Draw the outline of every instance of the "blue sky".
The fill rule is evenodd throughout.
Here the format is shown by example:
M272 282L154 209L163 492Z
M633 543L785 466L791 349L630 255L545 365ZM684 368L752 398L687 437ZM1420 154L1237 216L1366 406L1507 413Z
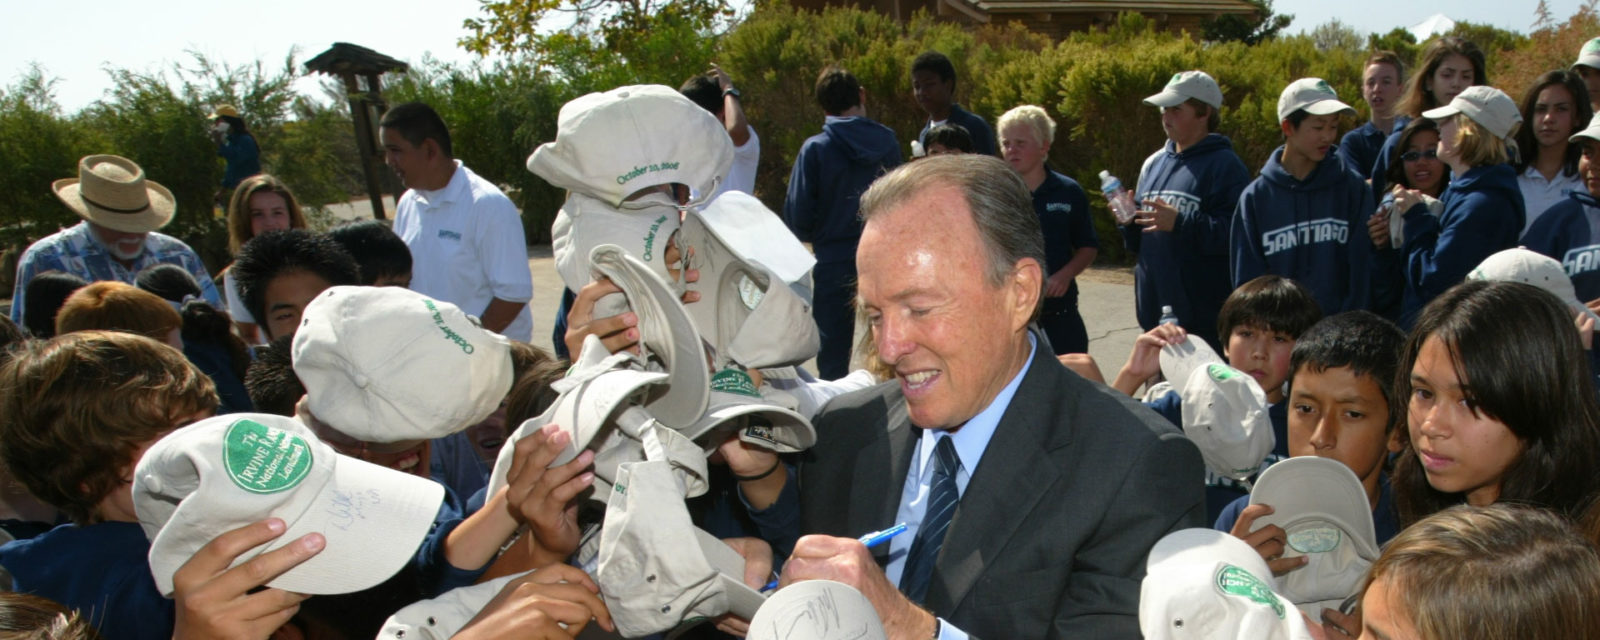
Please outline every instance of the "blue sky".
M233 65L260 59L275 66L293 45L300 48L302 61L339 40L357 43L414 63L426 53L445 61L466 61L473 57L456 47L463 20L478 14L477 0L280 0L234 4L195 0L163 0L141 3L83 0L65 5L51 2L7 2L5 19L0 21L0 85L12 85L32 61L59 80L56 97L66 110L74 111L101 97L109 84L105 65L144 70L160 69L188 59L184 52L193 49ZM1537 0L1460 0L1453 2L1394 0L1275 0L1275 10L1297 16L1289 31L1299 32L1336 18L1363 32L1386 32L1396 26L1410 26L1438 12L1454 19L1488 23L1525 32L1529 28ZM1551 0L1552 12L1561 20L1575 12L1582 0ZM302 91L315 92L314 80L300 84Z

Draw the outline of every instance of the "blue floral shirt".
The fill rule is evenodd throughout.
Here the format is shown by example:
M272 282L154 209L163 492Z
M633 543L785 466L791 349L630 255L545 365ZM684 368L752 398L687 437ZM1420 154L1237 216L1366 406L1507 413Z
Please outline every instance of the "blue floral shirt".
M132 284L140 271L149 266L161 263L175 264L189 271L201 285L203 298L218 308L223 308L220 296L206 268L196 253L181 240L156 232L149 233L145 239L144 250L130 269L115 259L92 231L87 221L41 239L32 244L20 258L9 317L20 326L23 321L26 284L36 275L50 271L60 271L73 274L91 282L112 280Z

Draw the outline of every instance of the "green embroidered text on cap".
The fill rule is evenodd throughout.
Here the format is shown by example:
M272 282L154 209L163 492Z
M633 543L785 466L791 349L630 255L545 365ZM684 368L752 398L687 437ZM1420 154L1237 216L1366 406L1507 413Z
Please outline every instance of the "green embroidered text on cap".
M1207 366L1207 373L1213 379L1220 382L1232 379L1241 375L1237 370L1222 364L1214 363Z
M1582 51L1584 53L1589 53L1600 52L1600 36L1589 41L1583 46Z
M616 180L618 185L622 185L634 179L651 172L674 170L678 169L680 162L664 162L662 163L653 163L646 166L636 167L633 170L618 176Z
M1317 91L1325 93L1331 96L1335 96L1337 95L1333 88L1324 80L1319 79L1315 84L1315 88Z
M653 242L661 225L668 219L664 214L653 222L648 233L644 238L644 249L642 259L647 262L652 259L653 251Z
M729 368L716 373L712 378L710 386L712 390L754 397L761 397L751 377L746 373L737 369Z
M1215 585L1222 594L1238 596L1271 607L1279 619L1285 619L1285 608L1267 584L1246 570L1230 564L1223 564L1215 576Z
M242 419L233 423L225 434L224 465L229 478L239 487L252 493L265 494L277 493L298 485L307 475L313 463L313 456L306 441L302 438L282 430L271 428L249 419Z
M464 353L471 354L475 352L475 347L463 337L458 334L446 325L442 317L442 314L432 300L423 299L423 303L432 314L432 319L435 324L444 334L447 338L458 345Z
M1168 87L1171 87L1180 83L1183 75L1182 72L1174 74L1167 84Z

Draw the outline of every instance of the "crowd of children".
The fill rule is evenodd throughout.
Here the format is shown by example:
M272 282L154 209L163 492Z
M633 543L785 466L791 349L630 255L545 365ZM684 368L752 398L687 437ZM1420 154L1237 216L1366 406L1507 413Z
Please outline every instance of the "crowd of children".
M182 262L148 264L123 283L54 270L28 274L21 326L0 317L0 568L0 629L47 638L395 638L565 637L602 632L628 637L763 637L749 620L774 614L762 592L799 537L752 520L750 507L796 490L791 458L745 474L748 461L798 454L817 440L809 420L833 398L898 374L877 359L871 330L855 350L870 372L844 373L843 314L821 302L851 295L859 221L837 217L882 170L899 164L892 132L865 119L864 94L846 70L829 68L816 85L828 124L797 162L785 217L727 183L737 153L759 154L730 80L719 68L678 91L647 85L591 94L562 107L558 137L533 152L527 169L569 192L554 227L556 263L570 295L558 353L502 337L457 306L411 291L412 255L396 233L373 221L313 232L289 186L268 174L241 178L228 205L231 263L220 280L225 303ZM1225 99L1216 78L1183 70L1144 103L1159 108L1167 143L1145 161L1133 193L1140 210L1119 231L1137 257L1135 309L1144 330L1110 385L1181 428L1205 458L1206 531L1176 531L1150 553L1139 618L1145 637L1271 638L1600 638L1600 383L1592 348L1600 296L1600 131L1589 96L1600 84L1600 37L1587 44L1573 68L1542 75L1519 104L1487 83L1482 50L1448 36L1428 43L1409 78L1396 55L1378 51L1366 62L1362 91L1373 119L1339 139L1343 117L1356 113L1319 77L1289 82L1276 109L1283 140L1254 179L1219 128ZM1018 105L990 125L956 103L953 63L932 51L911 64L912 93L930 117L911 155L1000 154L1029 191L1044 234L1044 301L1032 335L1076 372L1097 379L1074 282L1099 251L1085 189L1046 162L1057 125L1041 107ZM818 380L801 365L822 349L834 380ZM867 144L873 173L846 172L843 158L859 159ZM640 169L639 148L676 158ZM794 235L827 245L815 259ZM873 618L877 637L906 637Z

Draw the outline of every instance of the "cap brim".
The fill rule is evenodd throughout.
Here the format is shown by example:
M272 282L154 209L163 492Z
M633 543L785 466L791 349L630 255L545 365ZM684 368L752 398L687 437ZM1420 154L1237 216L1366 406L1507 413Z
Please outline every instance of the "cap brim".
M702 341L682 303L663 280L644 263L616 245L599 245L591 252L590 261L594 268L621 288L639 320L641 346L662 358L669 375L668 385L653 392L644 405L656 419L670 427L681 428L692 424L700 418L707 407L710 375Z
M1312 115L1323 115L1344 114L1355 115L1356 111L1353 107L1338 100L1323 100L1303 107L1303 109Z
M1432 120L1440 120L1462 113L1459 108L1452 105L1447 105L1422 112L1421 116Z
M717 570L723 591L726 595L729 607L727 612L742 620L752 620L766 601L766 597L743 582L745 559L724 542L696 526L694 533L702 553L712 568Z
M281 548L309 533L322 533L327 542L321 552L266 585L295 593L322 595L349 593L369 589L392 577L410 561L433 526L444 495L443 486L431 480L345 456L338 457L333 475L304 513L292 518L289 514L273 514L290 523L286 532L273 541L263 552Z
M1257 523L1287 526L1308 517L1317 517L1334 521L1356 536L1364 551L1376 557L1377 543L1370 503L1359 479L1342 463L1331 459L1303 456L1281 461L1267 468L1256 481L1250 496L1250 504L1266 504L1273 507L1273 513L1259 518Z
M815 444L816 434L813 425L797 412L761 399L719 392L712 392L711 407L703 418L680 433L699 442L706 451L711 452L725 440L725 435L737 429L739 438L745 442L781 453L791 453L805 450ZM752 433L747 421L740 418L761 418L770 430L768 434Z
M1157 94L1145 98L1142 103L1152 106L1163 108L1175 107L1187 101L1190 97L1176 91L1169 90L1165 90Z

